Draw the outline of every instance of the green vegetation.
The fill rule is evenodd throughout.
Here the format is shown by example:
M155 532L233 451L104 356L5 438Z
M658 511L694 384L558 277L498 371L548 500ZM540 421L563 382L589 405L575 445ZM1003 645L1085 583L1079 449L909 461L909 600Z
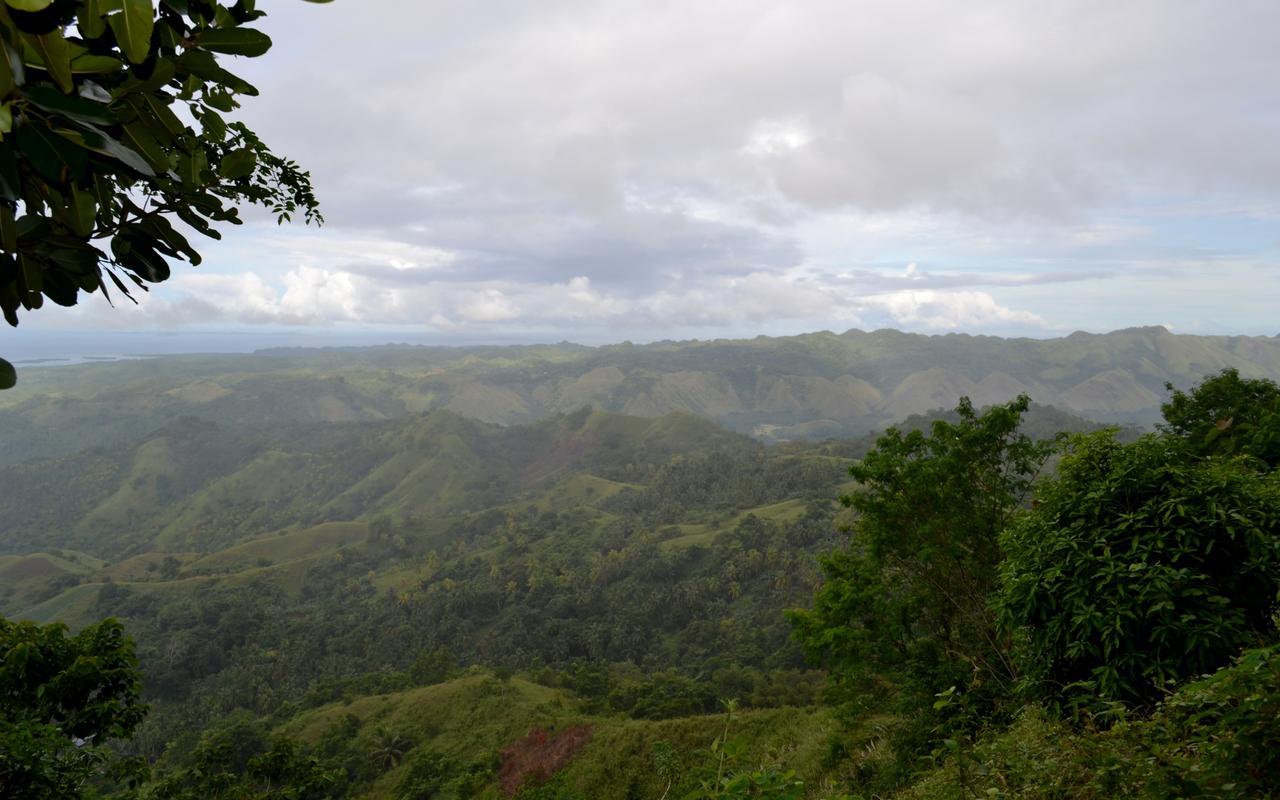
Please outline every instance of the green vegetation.
M518 425L573 412L586 405L612 412L651 418L679 410L769 442L864 436L912 416L951 408L965 395L978 407L1006 402L1019 394L1093 420L1115 424L1158 423L1166 381L1185 389L1206 374L1233 367L1246 379L1280 379L1280 340L1269 337L1203 337L1172 334L1159 327L1043 340L905 334L893 330L825 332L789 337L585 347L572 345L449 348L404 346L271 350L252 355L167 357L123 363L24 369L23 385L0 395L0 427L5 439L0 464L78 452L87 448L134 443L187 417L198 417L226 428L387 420L440 409L503 425Z
M1257 470L1257 463L1246 458L1196 458L1180 437L1150 436L1124 446L1102 433L1074 440L1057 476L1038 492L1039 505L1010 528L1003 543L1007 554L1000 604L1011 626L1026 630L1023 672L1055 699L1120 700L1137 707L1150 707L1170 686L1220 667L1241 649L1272 634L1280 575L1280 474Z
M78 637L24 623L4 653L16 664L28 638L77 662L78 638L110 629L117 685L133 686L129 721L107 731L114 765L149 765L150 773L93 767L79 778L84 791L129 798L525 798L767 798L783 800L889 797L1274 797L1280 709L1280 486L1272 457L1279 388L1228 369L1171 398L1157 433L1125 436L1031 406L1026 396L979 411L967 402L935 419L914 418L876 438L766 446L683 412L647 420L585 409L506 429L441 410L377 421L256 427L183 420L139 441L7 468L0 528L6 614L89 626ZM69 730L30 694L14 694L6 719L50 727L39 741L66 757ZM145 696L118 625L99 618L119 617L136 640Z
M307 173L270 151L245 124L223 118L239 107L237 96L257 95L255 87L223 68L217 55L260 56L272 46L270 38L247 25L265 14L250 0L220 6L211 0L99 2L95 0L5 0L0 11L0 175L0 309L9 325L18 325L18 311L40 309L45 298L62 306L75 305L81 292L101 291L109 300L108 278L121 298L170 277L169 259L202 260L173 221L213 238L221 238L211 223L240 223L235 206L246 203L270 208L282 222L300 210L308 222L321 220ZM0 389L11 389L16 379L12 364L0 358Z
M1047 452L1033 442L1012 435L1025 402L994 408L980 417L962 404L958 426L938 421L929 435L889 432L853 472L865 482L849 501L861 511L850 548L823 560L828 579L811 610L794 614L800 639L831 666L852 720L878 707L894 713L882 753L862 764L853 788L881 795L899 788L907 797L1270 797L1275 790L1277 612L1280 606L1280 483L1267 457L1276 420L1275 384L1242 381L1229 369L1169 402L1164 430L1123 445L1109 432L1071 436L1056 473L1037 484L1029 507L1022 502ZM916 766L923 757L941 765L923 777ZM910 608L923 591L928 608Z
M119 775L129 772L131 765L118 759L107 745L109 740L130 737L147 711L140 698L140 684L132 642L125 638L120 623L110 619L91 625L70 637L64 625L39 626L29 623L13 623L0 618L0 797L58 800L81 797L87 781L109 773Z

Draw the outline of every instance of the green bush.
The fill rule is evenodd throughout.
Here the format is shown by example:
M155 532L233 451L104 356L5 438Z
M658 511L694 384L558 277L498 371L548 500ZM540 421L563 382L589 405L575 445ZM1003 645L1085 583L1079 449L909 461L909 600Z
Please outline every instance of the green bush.
M1120 444L1108 433L1077 436L1061 462L1059 476L1041 487L1034 509L1014 522L1002 539L1007 558L998 602L1004 622L1022 633L1018 656L1029 683L1052 702L1115 700L1150 709L1172 684L1219 668L1245 647L1260 643L1273 632L1280 575L1280 474L1259 472L1255 459L1198 456L1183 438L1151 435L1129 445Z
M1162 427L1166 432L1186 439L1192 447L1205 454L1247 454L1259 459L1273 469L1280 465L1280 386L1270 380L1241 378L1236 369L1227 369L1207 379L1189 393L1173 390L1169 401L1161 407L1165 422Z
M950 754L912 786L895 796L899 800L949 800L966 796L1027 800L1117 800L1159 798L1193 798L1237 800L1280 797L1280 647L1249 650L1233 664L1186 686L1163 701L1150 719L1122 722L1105 731L1074 728L1037 706L1027 707L1010 728L989 734L968 750Z
M1159 762L1168 763L1179 784L1177 788L1190 796L1253 797L1273 797L1280 793L1280 646L1246 651L1233 665L1186 686L1167 700L1153 720L1139 727L1156 750Z

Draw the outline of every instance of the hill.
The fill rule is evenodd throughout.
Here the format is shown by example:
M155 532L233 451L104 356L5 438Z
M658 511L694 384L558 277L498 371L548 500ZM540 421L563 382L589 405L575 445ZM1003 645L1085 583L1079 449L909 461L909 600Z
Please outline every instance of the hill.
M771 448L683 412L648 419L585 409L524 425L501 427L442 410L381 421L229 429L195 418L183 418L140 442L0 468L0 477L10 489L0 500L0 597L4 615L81 625L107 615L120 617L137 639L153 713L137 746L156 757L176 734L239 708L266 715L290 703L322 704L355 693L399 690L419 659L439 656L451 663L550 668L551 678L606 712L655 719L716 711L718 697L738 695L745 686L766 706L811 703L821 678L805 669L780 611L807 599L818 576L816 553L839 542L837 496L846 478L846 459L824 444Z
M590 470L617 480L662 463L675 454L713 450L736 453L759 449L755 442L685 413L647 419L583 410L530 425L504 428L441 410L381 422L228 428L196 418L182 418L140 442L0 468L0 479L8 489L0 498L0 552L18 553L41 548L70 548L113 559L151 551L208 553L257 535L382 514L402 520L444 516L506 503L527 491L547 487L572 470Z
M952 407L962 394L982 406L1026 392L1036 400L1097 421L1146 424L1155 420L1167 381L1183 389L1205 375L1232 366L1246 376L1280 378L1280 340L1272 337L1218 337L1177 335L1157 326L1042 340L960 335L927 336L890 330L825 332L788 337L584 347L569 345L452 348L399 346L262 351L248 356L184 356L69 367L25 369L18 389L0 395L0 464L141 439L189 415L237 428L310 422L335 424L395 419L434 410L447 410L481 421L510 426L572 412L585 405L629 415L654 417L679 410L768 441L862 435L917 413Z

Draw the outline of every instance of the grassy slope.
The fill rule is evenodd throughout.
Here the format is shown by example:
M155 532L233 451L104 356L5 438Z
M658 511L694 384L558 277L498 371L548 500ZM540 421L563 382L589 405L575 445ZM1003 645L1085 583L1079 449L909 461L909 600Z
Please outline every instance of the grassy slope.
M651 721L604 717L585 713L573 695L516 678L504 682L486 674L474 674L442 684L393 694L363 697L302 712L281 726L281 731L313 743L350 713L361 721L355 748L367 746L378 727L405 736L417 744L401 765L380 777L367 792L356 796L372 799L397 798L396 790L416 756L428 754L459 764L494 761L502 749L537 726L555 730L582 723L594 727L591 741L563 772L567 785L597 800L624 800L627 796L659 797L664 788L653 768L653 745L665 739L681 753L687 789L708 760L702 752L721 732L725 719L718 715ZM835 724L825 711L785 708L739 712L732 725L731 736L741 737L748 749L741 766L780 762L797 771L816 790L810 796L817 797L824 778L820 755ZM477 798L501 798L495 783L488 784Z

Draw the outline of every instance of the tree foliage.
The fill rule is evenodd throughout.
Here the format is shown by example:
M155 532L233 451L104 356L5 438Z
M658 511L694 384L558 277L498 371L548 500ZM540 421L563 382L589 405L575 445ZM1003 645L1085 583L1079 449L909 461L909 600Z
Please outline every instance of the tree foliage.
M177 225L219 239L214 223L239 223L238 204L264 205L283 222L300 212L307 222L322 222L307 172L271 151L246 125L231 118L242 96L257 95L256 87L224 68L218 55L255 57L267 52L272 40L248 25L265 14L250 0L221 5L210 0L56 0L7 0L0 4L0 296L0 310L11 326L19 323L19 311L40 308L46 299L63 306L74 305L83 291L127 297L169 277L171 259L200 264L200 256ZM13 366L0 360L0 389L13 384Z
M320 800L333 797L332 789L338 781L338 772L326 767L317 757L304 753L296 741L283 737L274 738L266 748L242 760L237 758L240 753L236 739L226 736L214 736L203 741L195 753L193 766L169 772L135 796L136 800Z
M1034 441L1018 430L1030 400L1024 396L979 415L966 398L958 408L958 422L936 421L929 432L889 430L849 473L861 484L856 492L841 499L858 513L850 546L823 559L826 582L816 594L813 609L791 613L797 636L811 654L823 659L837 677L882 671L925 659L962 662L968 670L1007 677L988 600L996 585L1000 551L999 534L1026 499L1033 480L1050 452L1050 443Z
M128 737L143 719L147 710L140 698L140 677L132 643L124 634L121 624L109 618L69 637L66 626L58 624L44 626L0 620L0 797L29 798L79 798L86 782L105 773L112 765L107 740Z
M1000 603L1006 622L1025 633L1024 663L1030 679L1050 698L1099 697L1149 707L1160 698L1168 685L1219 668L1242 648L1272 632L1280 579L1280 481L1247 458L1200 457L1195 446L1176 436L1152 435L1125 446L1104 432L1074 439L1056 477L1037 492L1038 507L1012 525L1003 543L1008 554Z
M1273 469L1280 465L1280 386L1270 380L1241 378L1237 369L1228 368L1204 381L1190 392L1184 392L1167 385L1172 394L1170 400L1162 406L1164 432L1186 439L1195 450L1205 455L1229 455L1235 453L1246 453L1260 460Z

